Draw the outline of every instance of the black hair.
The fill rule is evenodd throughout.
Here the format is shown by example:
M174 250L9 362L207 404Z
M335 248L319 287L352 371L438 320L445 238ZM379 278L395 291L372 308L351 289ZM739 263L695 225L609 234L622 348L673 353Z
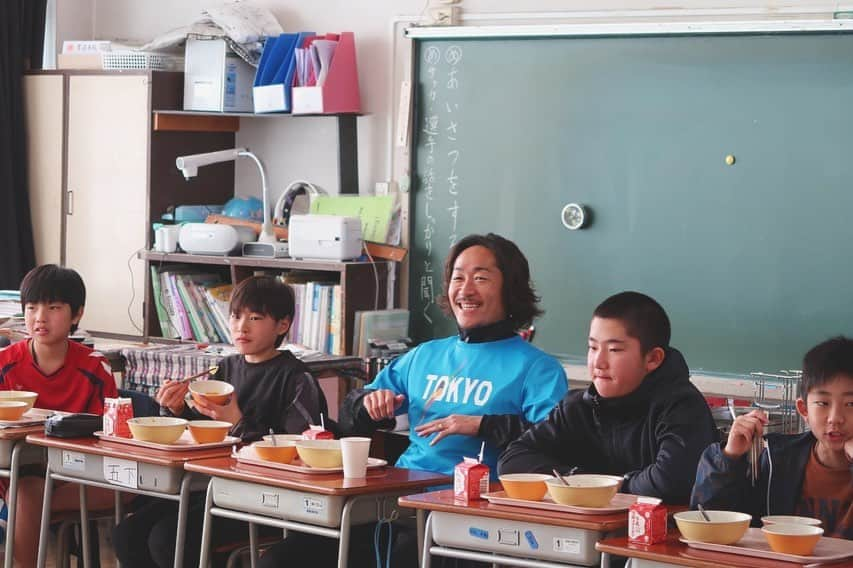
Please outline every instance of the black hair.
M252 276L241 281L233 290L230 302L230 313L237 316L245 310L270 316L277 321L287 318L292 324L295 308L295 298L291 287L277 278L269 276ZM276 347L280 346L287 332L277 337Z
M32 269L24 277L20 285L21 305L24 310L27 304L58 302L65 303L70 306L72 317L76 316L85 304L86 292L84 283L79 273L72 269L58 266L54 264L45 264ZM71 327L71 333L75 332L78 326L75 322Z
M802 375L799 385L799 396L805 401L809 392L818 387L828 383L843 375L853 379L853 340L844 336L837 336L821 343L809 350L803 358L802 369Z
M595 310L593 316L608 319L618 319L624 324L628 335L639 340L644 355L656 347L668 348L671 336L671 328L670 321L663 307L652 298L640 292L626 291L614 295L603 301Z
M508 319L512 321L514 329L518 330L531 324L534 318L540 316L544 313L538 306L539 300L530 277L530 271L527 259L514 242L494 233L484 235L474 234L466 236L454 245L445 261L443 279L443 293L438 299L437 303L446 314L452 317L451 300L447 295L456 259L465 250L474 246L483 246L492 252L503 279L502 300Z

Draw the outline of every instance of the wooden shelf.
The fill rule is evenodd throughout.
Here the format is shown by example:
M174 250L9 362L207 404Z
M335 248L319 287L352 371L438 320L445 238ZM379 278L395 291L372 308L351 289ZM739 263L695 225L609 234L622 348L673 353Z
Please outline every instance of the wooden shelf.
M334 272L344 270L350 266L371 265L366 261L356 261L346 262L315 260L304 260L288 258L272 258L241 256L200 255L183 253L163 253L152 251L144 250L139 252L139 258L152 262L234 266L240 266L258 268L287 269L306 270ZM385 265L381 262L376 265Z

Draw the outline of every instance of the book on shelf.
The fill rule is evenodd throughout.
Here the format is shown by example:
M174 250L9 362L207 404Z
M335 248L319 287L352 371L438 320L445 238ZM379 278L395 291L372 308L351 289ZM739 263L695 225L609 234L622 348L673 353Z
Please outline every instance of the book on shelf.
M222 321L218 321L210 303L206 298L207 288L223 285L223 278L218 274L207 272L185 265L163 267L151 266L152 291L162 334L166 337L215 343L228 342L228 333L223 333ZM227 331L227 318L224 327Z

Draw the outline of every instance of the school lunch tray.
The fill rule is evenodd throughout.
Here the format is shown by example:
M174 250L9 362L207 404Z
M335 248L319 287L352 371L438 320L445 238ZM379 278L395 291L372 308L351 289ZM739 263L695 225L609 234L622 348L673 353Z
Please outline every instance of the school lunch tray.
M820 537L812 555L806 556L782 553L773 551L759 528L749 528L742 539L733 544L727 545L709 543L679 538L682 542L695 549L758 557L773 560L806 564L819 564L836 562L853 557L853 542L844 539L827 537Z
M177 441L171 444L166 444L151 442L116 436L106 434L102 431L97 431L93 434L103 441L121 444L173 452L182 451L190 451L232 446L241 442L240 438L230 436L226 436L224 440L220 442L204 443L197 443L192 437L187 429Z
M343 472L343 467L325 468L312 467L303 463L297 456L294 461L288 464L270 461L261 459L251 446L246 446L231 454L238 462L258 466L286 471L308 474L332 474ZM372 469L386 466L388 461L377 458L368 458L367 468Z
M636 495L617 493L607 507L586 507L558 504L548 494L540 501L536 501L512 498L507 496L505 491L498 491L482 494L483 498L496 505L519 507L568 513L600 515L626 512L637 499Z
M51 416L59 412L56 411L38 408L31 408L24 413L19 420L0 420L0 428L10 428L32 426L42 424Z

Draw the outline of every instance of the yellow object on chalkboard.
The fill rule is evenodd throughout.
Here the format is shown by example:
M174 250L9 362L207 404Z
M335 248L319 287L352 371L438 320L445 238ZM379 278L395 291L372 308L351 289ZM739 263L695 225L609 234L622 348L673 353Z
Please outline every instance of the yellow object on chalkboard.
M395 204L395 196L317 196L312 200L310 212L314 214L320 214L344 216L356 216L361 219L362 227L362 238L367 241L386 243L389 235L389 229Z

